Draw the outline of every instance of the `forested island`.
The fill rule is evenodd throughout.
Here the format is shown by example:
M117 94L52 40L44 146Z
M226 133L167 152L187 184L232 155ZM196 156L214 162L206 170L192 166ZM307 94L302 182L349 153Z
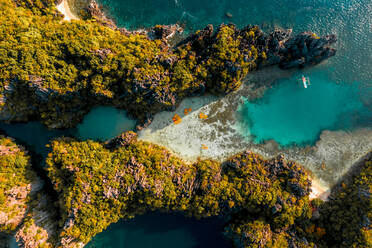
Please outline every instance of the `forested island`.
M285 160L284 156L268 159L249 151L241 152L222 162L211 159L188 163L161 146L138 140L135 132L126 132L107 142L85 141L63 137L54 140L49 144L50 152L45 161L46 167L41 169L38 160L19 143L10 137L0 136L0 233L15 235L22 247L83 247L97 234L121 219L126 220L150 211L173 212L196 218L220 216L226 221L224 233L234 247L372 247L372 234L370 220L372 216L372 161L370 153L354 168L353 172L336 186L328 200L310 199L311 186L310 173L297 163ZM93 106L108 105L124 109L138 120L137 130L151 123L153 115L161 111L175 109L184 97L207 94L227 94L238 89L248 72L270 66L278 66L283 69L299 68L317 64L337 53L330 45L336 41L335 35L320 37L310 31L292 36L291 30L276 30L267 35L257 26L248 26L239 30L234 24L222 24L215 30L211 25L186 37L171 38L182 29L177 25L165 26L159 25L144 31L130 31L117 27L101 13L94 2L81 12L81 20L65 22L52 1L13 0L0 0L0 120L10 122L38 120L50 128L73 128Z
M269 34L265 34L256 26L248 26L240 30L233 25L222 25L215 31L211 25L183 39L173 46L168 42L168 38L180 28L176 26L157 26L145 32L132 32L114 27L103 17L88 8L86 12L87 20L64 22L52 2L40 1L17 1L3 0L1 12L2 34L1 53L0 120L11 121L26 121L35 118L51 128L65 128L75 126L94 105L111 105L128 111L138 122L139 128L150 124L153 114L161 111L175 109L181 100L187 96L202 95L206 93L225 94L238 89L248 72L266 66L279 65L283 69L302 67L316 64L334 55L336 51L329 46L336 41L336 37L332 35L320 37L310 32L292 36L290 30L276 30Z
M371 170L372 159L369 155L356 169L353 175L340 183L327 202L309 199L311 182L306 171L298 164L287 161L282 157L266 160L256 154L247 151L233 157L222 163L211 160L200 160L193 164L188 164L168 152L165 148L149 143L137 140L135 132L127 132L107 142L79 141L69 138L57 139L50 144L52 150L47 159L48 177L58 195L53 206L53 197L39 186L41 180L37 178L32 170L29 157L22 147L16 145L13 140L3 137L1 141L1 155L2 192L3 197L0 208L1 231L9 233L16 231L17 238L24 247L83 247L92 237L120 219L128 219L149 211L178 212L196 218L205 218L218 215L226 219L225 235L230 238L234 247L369 247L371 243L370 219L372 203L370 197L372 175Z

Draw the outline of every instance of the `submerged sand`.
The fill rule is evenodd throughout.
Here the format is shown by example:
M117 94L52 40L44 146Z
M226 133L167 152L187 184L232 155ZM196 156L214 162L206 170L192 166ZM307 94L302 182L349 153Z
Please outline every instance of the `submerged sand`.
M270 158L282 154L289 160L295 161L301 164L311 172L313 180L313 190L311 197L326 198L330 187L336 183L354 164L372 150L372 129L368 128L357 129L351 132L341 131L323 131L315 145L303 147L294 146L283 149L274 141L268 141L264 144L253 144L249 138L243 137L238 130L236 112L239 104L242 100L242 96L254 98L260 96L264 89L263 85L270 85L264 77L264 72L257 75L261 84L250 83L238 91L221 98L210 96L188 98L184 100L174 112L162 112L156 115L151 125L147 128L139 132L139 138L148 141L164 146L187 161L193 162L200 158L210 158L221 161L241 151L250 150L259 154L266 158ZM175 124L171 121L175 113L182 117L181 123ZM185 108L191 108L192 112L185 116L183 112ZM207 115L207 119L199 118L200 113ZM286 77L291 75L287 73L279 77Z

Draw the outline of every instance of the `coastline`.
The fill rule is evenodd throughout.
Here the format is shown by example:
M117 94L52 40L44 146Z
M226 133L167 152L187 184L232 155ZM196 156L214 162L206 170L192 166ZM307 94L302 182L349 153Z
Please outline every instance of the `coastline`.
M312 172L314 178L320 182L320 186L314 186L313 191L315 195L322 195L342 177L346 174L355 163L372 149L372 130L368 128L360 128L350 131L339 130L335 131L324 130L315 144L303 147L295 146L282 148L274 141L268 141L262 144L253 144L251 140L241 136L237 129L237 118L234 114L241 100L241 96L248 96L253 99L260 97L260 92L264 91L262 84L261 74L276 72L263 70L257 75L248 75L249 85L245 85L239 90L224 97L191 97L182 101L176 110L172 112L164 111L155 115L151 124L146 128L138 132L139 139L147 141L164 146L183 159L189 162L194 162L199 158L204 159L213 158L220 162L239 152L247 150L257 153L268 159L282 154L289 160L296 161ZM182 117L181 123L177 124L172 123L172 117L176 114ZM185 116L182 111L187 108L192 108L192 112ZM208 118L204 120L197 117L201 113L207 114ZM280 77L289 77L291 72L280 73ZM274 82L270 79L265 86L270 87ZM203 144L208 148L202 149ZM250 87L254 84L258 87Z
M64 19L62 20L68 21L75 20L79 20L80 18L73 14L71 10L67 0L62 0L60 4L56 5L57 10L64 15Z
M316 179L312 178L311 180L312 182L311 191L309 196L310 200L318 198L324 201L327 201L331 191L329 187L324 186Z

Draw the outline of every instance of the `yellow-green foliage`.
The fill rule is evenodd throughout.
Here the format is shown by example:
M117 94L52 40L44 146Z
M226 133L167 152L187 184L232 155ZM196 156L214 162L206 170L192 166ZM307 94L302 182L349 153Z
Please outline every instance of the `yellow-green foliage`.
M307 208L303 206L308 203L307 189L310 183L306 179L306 175L296 164L288 163L277 173L271 174L268 162L255 154L251 153L243 153L221 164L210 160L201 160L193 164L187 164L180 159L172 155L162 147L141 141L136 141L123 147L110 150L106 148L104 144L91 141L80 142L70 139L59 139L52 142L52 152L48 155L47 162L49 174L56 190L60 195L60 204L62 211L62 225L72 217L74 225L69 225L61 232L61 237L72 237L85 243L111 223L115 222L122 218L130 218L150 210L171 211L180 211L197 218L218 215L241 209L249 209L249 213L253 216L263 216L270 219L270 224L277 228L285 228L293 224L296 219L304 216ZM289 184L294 181L304 190L305 194L301 196L295 194ZM272 209L280 197L283 208L274 217L271 213ZM296 170L295 174L290 172Z
M30 158L23 149L22 147L17 146L13 140L0 135L0 211L5 213L12 218L17 215L20 208L26 208L26 199L21 200L14 205L10 206L7 196L7 192L12 189L19 187L23 187L31 183L34 177L32 170L31 172ZM0 224L0 231L13 231L17 226L11 225L6 225Z
M237 30L235 26L221 25L214 38L214 43L204 48L202 58L197 59L197 54L192 49L190 44L184 45L178 48L177 53L181 59L175 67L174 74L175 80L180 79L179 82L194 82L193 88L205 84L208 90L214 93L227 93L238 89L241 85L241 80L247 75L249 71L255 69L256 65L255 62L258 57L256 48L252 46L248 49L241 49L240 45L242 38L253 42L256 34L251 30L252 35L243 37L236 34ZM190 86L190 84L180 83L184 86Z
M277 233L272 231L270 225L261 220L257 220L253 221L245 222L242 223L230 225L228 229L233 234L232 238L236 247L263 248L289 248L287 238L291 238L286 233L282 232Z
M213 88L220 89L221 92L229 92L237 89L241 84L241 80L248 72L250 64L244 61L244 57L239 48L241 37L234 37L235 33L235 28L226 25L222 25L218 33L216 39L216 43L212 47L210 51L210 55L205 65L208 69L209 74L212 75L214 80L210 80L209 83Z
M320 224L325 230L324 240L326 241L324 247L333 247L344 248L348 247L363 248L372 247L372 227L371 223L372 217L372 160L365 161L357 176L355 174L350 182L341 183L340 188L335 194L331 195L331 199L322 206L320 208L322 216Z
M156 65L152 66L145 59L152 60L154 56L159 54L158 42L151 42L143 36L138 35L128 36L122 35L118 32L91 22L80 21L64 22L50 16L41 16L33 15L30 9L14 8L13 4L6 0L2 0L0 5L1 19L1 58L0 62L1 68L1 83L8 82L16 77L20 81L28 81L30 75L38 75L44 79L42 86L63 93L84 89L91 83L94 92L101 93L109 89L110 83L117 83L118 78L125 79L135 66L151 72L158 69ZM103 48L110 49L111 53L103 60L94 52Z
M206 90L216 93L226 93L237 89L241 84L242 79L255 64L257 52L254 47L240 51L239 47L242 37L235 35L236 31L235 27L222 25L212 41L205 46L205 54L201 57L187 44L179 47L175 53L159 40L149 40L146 36L135 34L123 35L118 31L100 25L93 20L84 20L68 22L62 21L60 16L52 14L56 11L55 6L48 1L17 0L16 4L10 0L0 0L0 99L0 107L5 106L8 112L14 116L23 115L31 115L39 117L44 123L52 127L55 122L65 127L72 126L76 123L70 123L79 108L87 108L98 101L105 101L122 108L129 108L136 115L143 115L166 109L185 97L196 92L202 93ZM254 39L254 35L244 38ZM5 90L13 87L13 90Z

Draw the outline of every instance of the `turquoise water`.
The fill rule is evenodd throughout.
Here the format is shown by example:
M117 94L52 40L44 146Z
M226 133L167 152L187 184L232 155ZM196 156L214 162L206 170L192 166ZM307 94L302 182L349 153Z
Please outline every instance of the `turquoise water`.
M107 230L97 235L86 247L91 248L153 248L157 247L166 248L200 248L204 247L225 248L230 246L222 236L223 226L220 219L213 218L198 220L178 215L155 213L150 213L145 215L136 217L137 218L127 221L120 221L109 226Z
M99 3L103 4L110 16L114 17L119 26L130 28L150 27L156 24L172 24L177 22L186 25L186 30L193 30L202 28L207 24L211 23L215 25L232 22L241 27L248 24L260 24L265 30L270 30L274 27L293 28L295 33L310 30L322 35L335 32L339 41L336 46L338 50L337 58L332 59L328 62L333 68L328 67L329 71L333 76L335 81L342 79L351 82L361 78L371 83L372 37L371 27L372 23L372 1L368 0L213 0L98 0ZM232 14L232 19L226 16L227 11Z
M292 28L295 33L311 30L320 35L335 33L338 37L338 41L335 47L338 51L335 57L312 69L306 69L303 73L311 77L314 86L305 91L296 86L297 74L288 81L282 80L273 90L266 94L262 100L263 104L246 103L238 114L241 121L238 125L247 127L248 121L253 123L250 131L246 128L241 130L243 135L254 134L258 142L272 138L284 145L295 143L299 144L315 142L321 130L328 129L351 129L357 127L372 127L372 114L367 111L372 109L372 31L372 1L368 0L235 0L222 0L216 1L196 0L99 0L120 26L131 28L148 27L157 24L169 24L178 22L185 25L187 31L199 29L210 23L217 25L221 23L234 22L240 27L249 24L259 24L266 30L271 30L275 27ZM226 16L227 12L232 14L232 19Z
M64 136L75 137L84 140L88 139L105 141L112 138L125 131L134 130L136 121L127 117L126 112L112 107L105 107L97 107L92 109L84 118L82 122L76 128L64 130L52 130L47 128L39 122L18 123L14 124L7 124L0 121L0 130L3 130L6 135L13 137L26 144L28 149L41 155L44 157L48 154L49 150L46 146L52 139Z
M302 145L303 144L312 144L316 142L322 130L350 130L356 127L365 125L372 113L361 101L357 82L353 85L339 84L329 81L327 77L316 74L313 77L310 73L311 85L306 89L294 78L287 80L281 80L271 89L267 91L262 99L254 102L245 101L238 111L241 120L240 129L243 134L252 134L256 143L272 139L285 146L292 144Z
M200 221L179 215L152 213L124 222L124 221L110 225L108 229L94 238L95 239L86 246L92 248L150 248L154 247L171 248L175 247L182 248L188 248L209 247L209 243L216 248L229 247L221 234L223 227L221 221L215 218L206 219ZM15 138L29 149L45 158L50 150L45 145L49 143L52 139L63 136L71 136L83 139L106 140L111 138L123 132L134 128L135 121L128 118L124 111L120 111L112 107L97 107L84 117L83 122L78 125L76 129L60 130L52 130L48 129L39 122L33 122L13 124L7 124L0 121L0 134L4 134ZM8 246L13 247L19 247L13 238Z
M16 241L14 237L12 237L9 244L9 248L15 248L19 247L19 245Z
M259 24L267 31L274 27L293 28L295 33L310 30L320 35L334 33L338 36L337 55L314 69L304 71L312 80L311 88L305 90L296 84L297 74L291 80L282 80L257 103L247 103L239 109L243 135L254 134L257 142L272 138L285 145L295 142L299 144L313 142L317 139L319 132L324 129L352 129L356 127L371 127L372 91L372 31L372 1L368 0L220 0L216 1L206 0L99 0L116 20L119 26L130 28L148 27L157 24L170 24L178 22L185 25L187 31L199 29L210 23L217 25L221 23L234 22L240 27L249 24ZM127 222L121 222L111 225L108 230L98 235L88 246L100 248L107 247L144 247L148 248L173 247L228 247L222 240L219 230L214 222L198 221L178 216L149 214ZM108 107L101 107L95 109L85 117L84 121L76 130L50 131L38 123L17 124L9 125L0 122L0 128L10 135L32 146L43 155L47 153L45 146L52 138L62 135L72 135L87 139L108 139L125 130L130 130L135 124L122 112ZM232 13L233 17L228 19L226 12ZM247 123L251 125L250 130L245 129Z
M339 39L335 47L338 51L335 57L312 69L301 72L311 77L312 84L310 88L305 90L298 85L296 81L299 75L294 75L290 80L280 80L273 89L269 90L260 101L255 103L245 102L237 113L242 134L246 136L251 134L255 135L257 142L273 138L283 145L312 143L316 141L321 130L328 129L343 129L350 130L357 127L372 127L372 56L372 1L366 0L214 0L99 0L109 14L115 19L119 26L133 29L152 26L156 24L172 24L177 22L185 26L186 31L193 31L201 28L210 23L215 25L232 22L241 27L248 24L259 24L265 30L271 30L275 27L292 28L295 33L311 30L320 35L335 33ZM144 241L153 239L151 235L127 235L126 224L122 223L111 227L108 231L99 235L105 242L97 244L97 247L121 247L114 245L118 242L133 244L142 237ZM187 235L178 238L180 244L189 244L191 238ZM157 243L143 247L164 247ZM227 11L233 15L232 19L226 16ZM198 247L213 247L206 245ZM172 236L167 239L173 240Z
M125 111L116 109L116 108L104 106L105 107L97 107L91 110L84 118L83 122L77 126L77 137L84 140L88 139L99 140L105 141L104 140L110 139L125 131L134 130L136 122L135 120L128 118Z

